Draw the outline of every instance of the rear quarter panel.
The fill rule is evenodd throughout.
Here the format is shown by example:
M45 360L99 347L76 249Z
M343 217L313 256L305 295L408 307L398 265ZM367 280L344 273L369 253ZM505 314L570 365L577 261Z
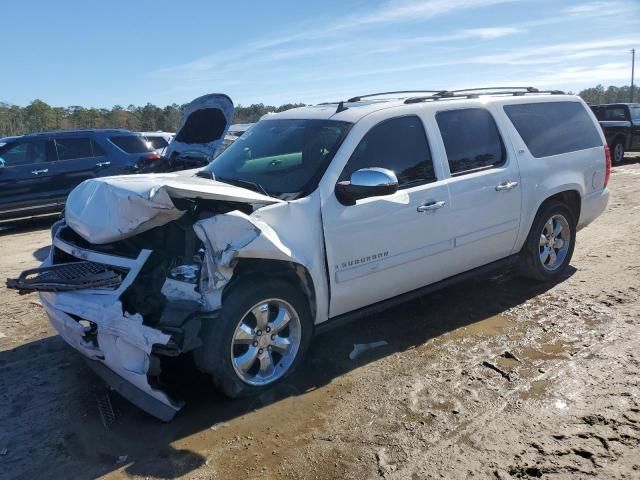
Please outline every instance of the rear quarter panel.
M604 146L605 142L604 134L591 110L581 101L572 96L560 96L551 100L547 97L518 99L505 102L496 110L496 115L500 116L512 139L521 174L522 200L522 214L520 227L515 248L516 252L520 250L525 242L537 213L543 202L555 194L567 191L576 191L582 199L604 188L605 164ZM546 157L537 158L533 156L502 108L504 104L558 101L580 101L596 126L602 141L603 146Z

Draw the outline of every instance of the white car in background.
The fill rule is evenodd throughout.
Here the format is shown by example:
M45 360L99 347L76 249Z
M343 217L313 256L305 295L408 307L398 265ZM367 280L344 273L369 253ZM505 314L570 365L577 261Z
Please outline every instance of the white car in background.
M173 139L175 137L175 133L160 131L154 132L136 132L144 136L149 144L159 155L164 156L167 148L169 144Z
M255 123L245 123L243 124L234 124L230 126L228 131L224 138L223 142L219 145L214 154L214 158L221 154L224 151L233 143L239 138L247 132Z

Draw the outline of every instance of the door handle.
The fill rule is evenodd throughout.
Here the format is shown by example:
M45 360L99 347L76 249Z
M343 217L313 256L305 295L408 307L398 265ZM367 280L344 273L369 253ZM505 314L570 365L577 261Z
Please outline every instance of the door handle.
M495 189L497 191L505 191L510 190L518 186L518 182L516 181L505 181L496 186Z
M433 201L417 207L417 212L421 213L426 212L438 210L446 205L446 201Z
M103 161L105 162L100 162L96 163L96 167L102 168L103 167L109 166L112 163L109 161Z
M35 175L39 175L41 174L48 173L48 169L35 169L37 170L33 170L31 173Z

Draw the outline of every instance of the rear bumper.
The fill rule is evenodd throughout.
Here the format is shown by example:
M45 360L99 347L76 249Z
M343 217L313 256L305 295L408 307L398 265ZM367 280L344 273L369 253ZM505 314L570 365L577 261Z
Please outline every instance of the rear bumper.
M587 195L582 198L580 217L578 221L577 229L579 230L585 227L589 224L605 211L609 200L609 190L605 188L605 189Z
M54 293L50 292L40 292L40 299L52 325L65 341L89 360L91 368L113 388L141 409L163 421L170 421L182 407L182 403L175 401L165 393L152 387L149 383L147 375L150 365L150 356L153 345L166 345L171 337L160 331L144 325L140 316L123 314L121 302L107 303L103 297L101 302L97 295L88 295L75 292ZM95 324L93 329L81 324L80 320L87 320Z

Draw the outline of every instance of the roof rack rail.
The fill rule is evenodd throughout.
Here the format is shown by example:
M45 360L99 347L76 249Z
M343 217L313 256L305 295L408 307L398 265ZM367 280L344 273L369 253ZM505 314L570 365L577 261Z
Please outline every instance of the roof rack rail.
M421 89L417 90L410 90L396 91L382 92L363 95L353 97L347 100L348 103L356 102L360 101L364 98L368 98L376 96L388 95L393 94L419 93L438 93L443 91L441 90L424 90Z
M406 99L404 103L406 104L419 103L428 100L439 100L445 98L477 98L481 95L506 95L521 96L527 94L550 94L554 95L561 94L565 94L565 92L560 90L539 90L533 87L482 87L478 88L463 89L438 92L434 95L421 97L414 97ZM474 92L483 92L481 93L472 93ZM464 92L471 92L469 93L462 93Z

